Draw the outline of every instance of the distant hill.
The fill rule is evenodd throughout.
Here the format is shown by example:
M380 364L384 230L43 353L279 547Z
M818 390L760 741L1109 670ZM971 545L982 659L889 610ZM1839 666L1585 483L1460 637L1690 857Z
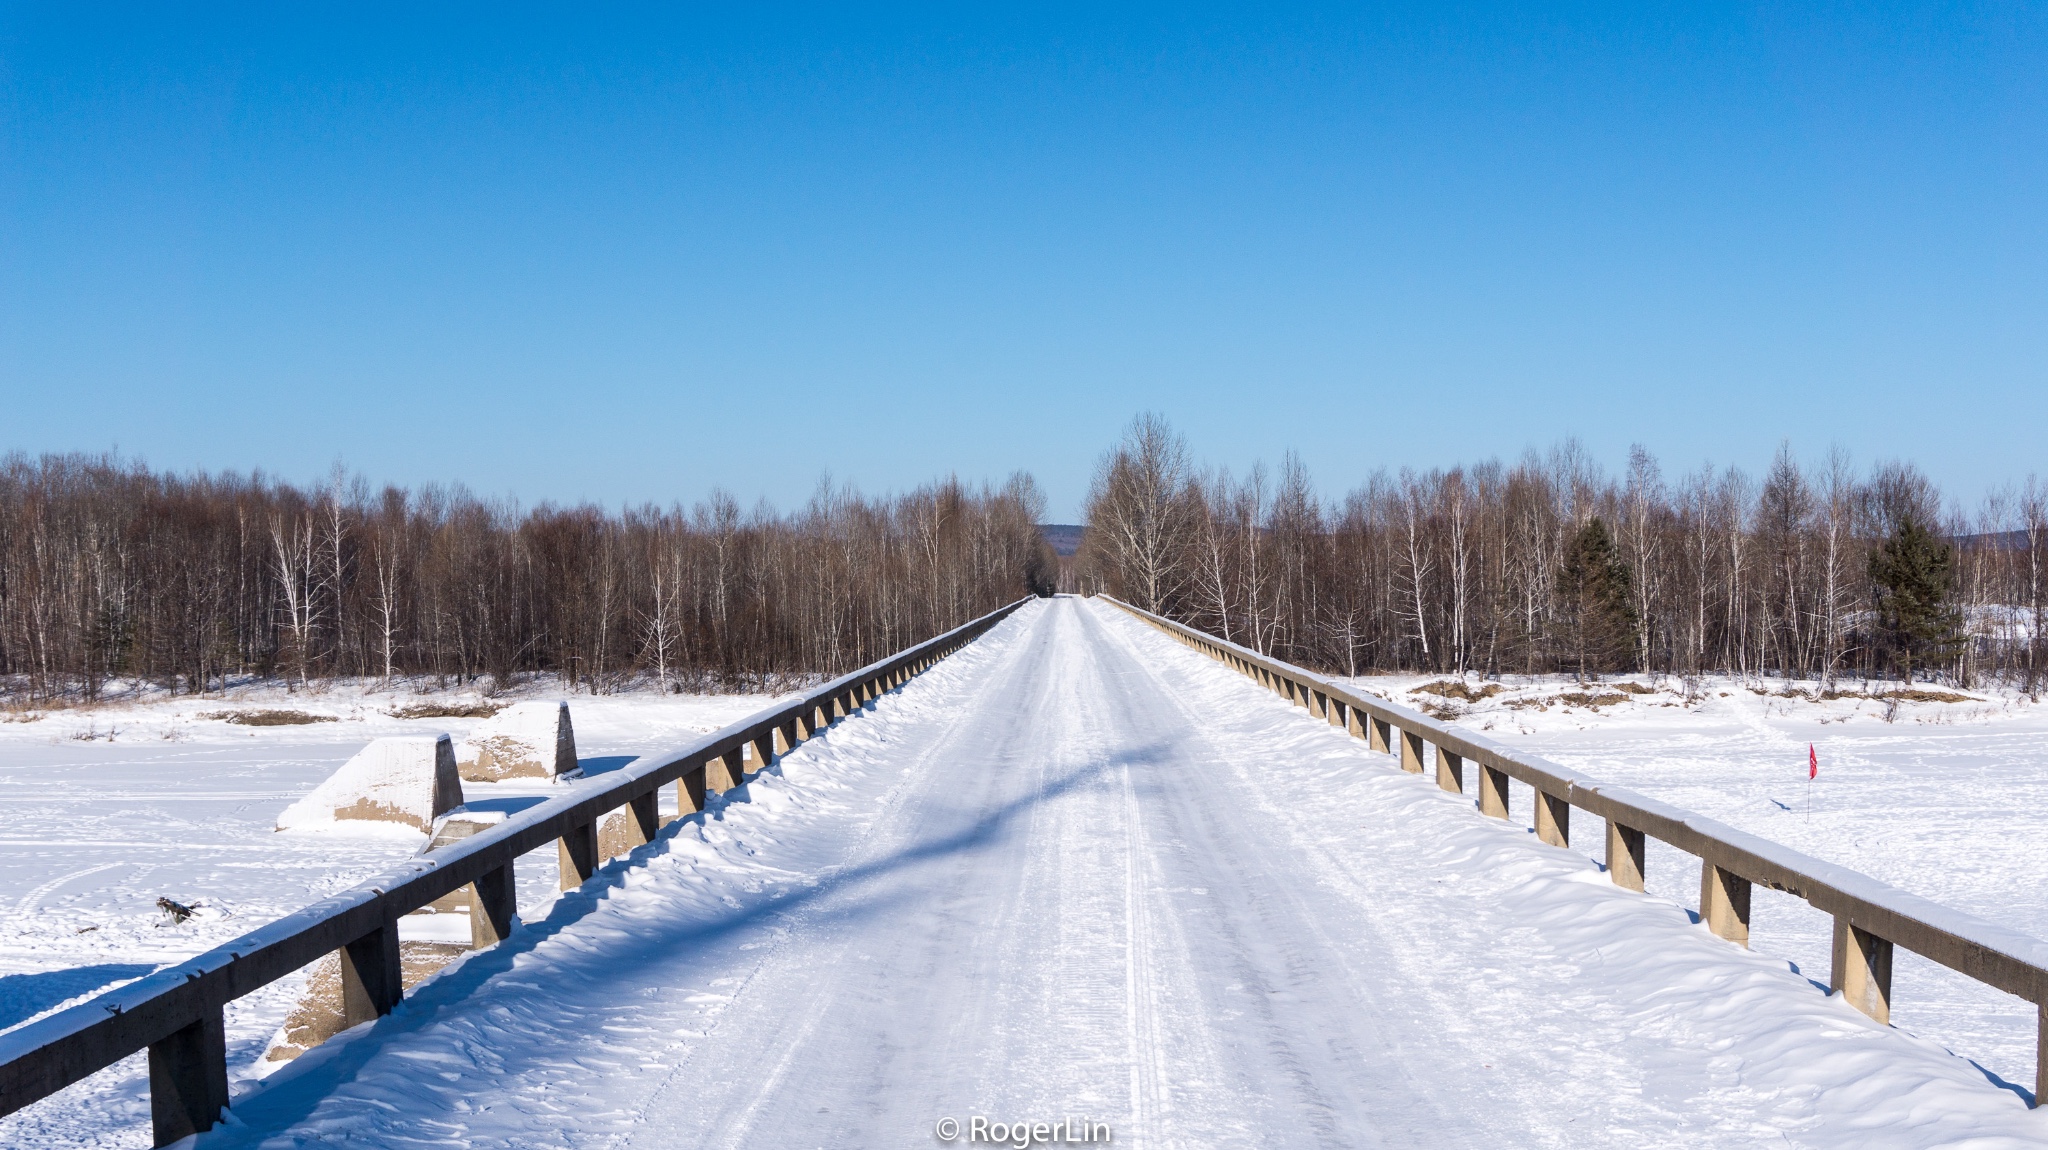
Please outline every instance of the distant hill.
M1058 524L1040 524L1039 528L1042 535L1060 557L1070 557L1075 555L1080 544L1084 528L1080 525Z
M1955 537L1956 545L1965 550L1980 549L2014 551L2026 551L2028 546L2027 534L2024 530L2004 531L2006 532L1970 534Z

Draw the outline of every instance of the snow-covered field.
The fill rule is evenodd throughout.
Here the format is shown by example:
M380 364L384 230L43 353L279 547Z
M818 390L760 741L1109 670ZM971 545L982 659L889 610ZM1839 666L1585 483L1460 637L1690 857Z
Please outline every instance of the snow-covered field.
M391 712L415 705L476 703L477 697L342 687L312 692L274 689L47 712L33 721L0 723L0 886L12 911L0 925L0 1031L196 954L363 879L420 849L420 836L382 824L355 824L344 833L275 832L276 818L375 736L449 731L460 738L481 718L398 719ZM648 693L571 699L580 759L589 773L602 773L643 753L725 725L770 704L766 696L692 696ZM37 1110L67 1114L50 1127L0 1119L0 1145L19 1145L15 1132L95 1143L110 1123L99 1107L111 1109L118 1132L106 1145L149 1145L139 1056ZM295 977L232 1004L228 1016L231 1062L238 1077L259 1072L257 1058L301 990ZM545 918L557 888L553 857L535 854L518 871L522 916ZM464 785L471 808L516 810L550 793L545 780ZM302 725L242 727L207 715L283 709L335 719ZM155 906L160 896L196 909L191 920L176 926Z
M1617 682L1658 689L1645 695L1623 691L1613 682L1579 685L1567 678L1507 679L1491 697L1465 701L1413 688L1449 681L1438 675L1354 679L1355 686L1411 706L1434 706L1442 717L1616 783L2048 940L2048 707L2013 692L1920 688L1965 699L1886 704L1891 685L1841 682L1838 692L1877 696L1822 700L1818 683L1741 684L1722 678L1693 685L1628 675ZM1895 958L1892 1021L1903 1029L1946 1044L1993 1075L2032 1091L2036 1037L2035 1009L1902 950ZM1831 920L1794 897L1758 888L1754 893L1752 946L1823 983L1828 980ZM1699 887L1698 861L1653 842L1648 862L1648 891L1696 909ZM1573 845L1593 858L1604 857L1604 826L1582 814ZM1558 701L1566 694L1605 699L1597 707ZM1819 778L1808 788L1809 745L1819 759ZM1530 818L1525 791L1516 786L1517 819ZM1474 695L1488 687L1475 677L1465 683Z
M1582 855L1543 846L1224 669L1104 605L1068 599L1032 605L962 652L560 899L550 863L522 871L524 929L426 983L389 1017L340 1037L258 1083L247 1072L282 1007L251 1001L235 1028L236 1119L200 1146L404 1145L547 1146L928 1145L940 1118L1106 1122L1124 1146L2019 1146L2048 1144L2048 1117L1994 1079L2030 1080L2032 1031L1902 957L1895 985L1899 1028L1881 1028L1822 992L1827 949L1790 900L1759 891L1753 954L1729 946L1690 920L1697 868L1653 850L1650 897L1618 890ZM2041 895L2025 870L2043 841L2028 755L2042 729L2022 703L1911 705L1885 724L1874 705L1770 699L1712 686L1697 705L1655 694L1596 709L1475 704L1466 721L1553 757L1975 911L2040 931ZM113 745L3 736L4 778L39 777L37 835L115 841L46 866L6 855L33 888L101 864L159 867L126 880L110 869L52 885L35 905L78 918L27 937L22 953L67 962L146 966L199 948L377 866L390 846L311 844L267 873L236 871L234 850L197 848L169 862L177 836L136 837L172 814L222 848L274 842L267 820L361 741L318 742L340 724L146 739L138 720ZM147 1144L146 1115L132 1070L0 1122L0 1144ZM626 755L754 710L763 702L638 699L572 700L585 758ZM150 904L159 892L217 902L236 917L158 928ZM128 950L91 948L94 908L123 908ZM91 774L82 752L121 776L66 803L62 771ZM121 789L144 795L120 826L76 834ZM1820 810L1804 821L1805 742L1821 750ZM274 784L254 764L299 760L297 782ZM433 725L365 717L360 736ZM1573 837L1597 848L1600 825L1587 819ZM1395 693L1421 681L1365 681Z

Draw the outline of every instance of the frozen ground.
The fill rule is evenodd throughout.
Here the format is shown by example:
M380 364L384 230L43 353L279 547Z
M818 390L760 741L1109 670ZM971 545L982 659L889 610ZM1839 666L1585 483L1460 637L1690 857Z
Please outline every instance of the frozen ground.
M459 737L480 719L395 719L387 712L419 702L472 702L476 699L339 689L312 694L267 690L236 695L51 712L32 722L0 722L0 888L8 913L0 924L0 1031L210 948L331 892L347 888L419 848L416 834L381 835L372 823L354 833L274 832L275 818L375 736L448 730ZM571 699L580 757L589 772L609 770L644 752L726 724L769 704L764 696L642 695ZM34 1144L21 1134L85 1141L108 1125L95 1111L103 1105L129 1124L106 1144L148 1146L139 1057L33 1112L44 1120L0 1119L0 1145ZM246 1075L300 990L292 978L233 1004L228 1021L237 1072ZM556 895L554 859L534 854L519 872L522 915L544 918ZM548 794L548 783L464 784L471 807L515 809ZM248 728L200 715L282 708L337 718L335 722ZM197 908L193 920L173 926L154 905L160 896Z
M1464 702L1413 688L1446 681L1439 677L1359 678L1358 686L1412 706L1433 705L1453 721L1563 763L1937 900L2048 938L2048 709L2010 692L1974 691L1962 702L1905 702L1891 709L1882 698L1818 699L1818 684L1769 681L1765 692L1725 679L1696 684L1689 696L1677 681L1663 680L1651 694L1628 694L1612 682L1581 687L1568 679L1510 680L1492 697ZM2032 1088L2037 1024L2032 1006L1900 950L1894 972L1893 1023L1979 1062L1989 1074ZM1757 889L1751 945L1826 983L1832 922L1793 897ZM1648 889L1686 907L1698 907L1698 861L1652 843ZM1604 824L1581 814L1573 843L1595 858L1604 852ZM1611 699L1595 707L1559 702L1566 693ZM1819 780L1808 790L1808 745L1819 755ZM1517 819L1530 817L1525 791L1516 787ZM1838 689L1864 694L1864 684L1845 681ZM1650 687L1646 676L1619 680Z
M2048 1140L2048 1118L1937 1043L1869 1022L1773 958L1715 940L1670 901L1618 891L1589 861L1500 822L1111 609L1070 599L1035 605L858 718L805 745L753 783L553 904L503 945L449 969L381 1021L341 1037L237 1096L234 1125L200 1139L202 1146L408 1145L632 1147L928 1145L940 1118L1107 1122L1122 1146L2024 1146Z

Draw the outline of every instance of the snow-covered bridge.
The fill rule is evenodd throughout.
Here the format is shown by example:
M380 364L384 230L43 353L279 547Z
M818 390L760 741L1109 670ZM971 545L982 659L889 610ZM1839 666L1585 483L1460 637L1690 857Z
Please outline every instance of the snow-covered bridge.
M836 724L566 895L549 914L428 983L388 1015L317 1049L246 1097L203 1145L738 1146L914 1147L991 1129L1140 1146L1514 1146L2035 1144L2048 1130L2026 1097L1964 1059L1865 1017L1792 968L1718 939L1678 905L1620 888L1590 860L1474 810L1473 804L1106 603L1066 598L1034 603L882 699L860 721Z

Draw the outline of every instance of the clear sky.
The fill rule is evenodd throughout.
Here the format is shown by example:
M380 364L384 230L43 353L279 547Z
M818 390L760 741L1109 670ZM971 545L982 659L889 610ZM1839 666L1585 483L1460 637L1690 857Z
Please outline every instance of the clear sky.
M694 501L714 486L794 505L827 473L872 491L1029 468L1071 520L1095 458L1137 411L1164 413L1205 458L1237 467L1296 448L1327 492L1387 467L1509 456L1575 433L1611 468L1641 441L1675 474L1708 459L1759 468L1783 439L1812 460L1838 441L1863 461L1905 455L1961 496L2048 465L2048 6L1464 7L1101 13L988 14L986 5L876 13L573 6L45 5L0 8L0 450L122 450L163 468L261 469L312 480L338 458L377 481L452 481L525 500Z

